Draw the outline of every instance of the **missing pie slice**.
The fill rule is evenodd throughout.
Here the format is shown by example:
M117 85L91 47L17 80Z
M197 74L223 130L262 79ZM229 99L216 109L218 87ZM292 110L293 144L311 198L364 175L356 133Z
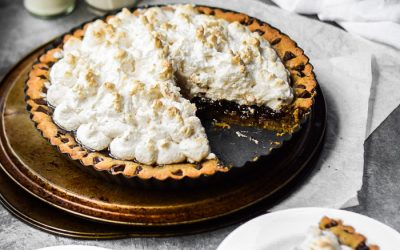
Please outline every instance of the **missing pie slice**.
M80 160L84 166L93 166L99 170L107 170L114 174L122 173L126 176L137 176L143 179L152 178L158 179L192 177L228 170L226 166L220 166L216 157L210 150L206 134L195 112L211 112L226 121L261 127L279 132L293 132L311 108L315 92L316 82L308 59L292 40L268 25L245 15L206 7L196 7L189 5L172 5L137 10L133 13L125 9L116 15L92 22L63 37L63 42L41 56L31 71L27 83L26 96L32 119L45 138L73 159Z

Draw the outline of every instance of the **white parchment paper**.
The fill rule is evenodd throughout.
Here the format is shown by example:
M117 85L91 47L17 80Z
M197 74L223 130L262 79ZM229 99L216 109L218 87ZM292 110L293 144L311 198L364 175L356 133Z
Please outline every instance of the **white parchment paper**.
M328 111L326 137L321 155L316 167L307 181L288 198L273 208L273 210L296 207L313 206L338 208L351 206L359 204L355 193L361 188L363 171L363 144L366 130L368 109L369 91L371 84L371 55L366 53L351 56L317 60L313 62L318 81L323 91Z

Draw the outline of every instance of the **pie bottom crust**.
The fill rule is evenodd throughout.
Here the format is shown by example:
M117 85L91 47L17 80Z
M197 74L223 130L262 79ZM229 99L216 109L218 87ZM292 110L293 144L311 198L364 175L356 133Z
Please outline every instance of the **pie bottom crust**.
M114 159L104 152L91 152L77 143L72 133L60 129L52 120L52 110L44 99L47 91L46 82L48 82L50 68L57 60L57 53L61 51L64 43L73 36L82 40L85 30L90 22L62 36L61 40L56 40L52 47L45 51L38 59L30 71L25 90L27 107L31 118L44 137L62 153L68 155L71 159L80 161L84 168L93 168L98 171L106 171L113 175L122 175L126 177L137 177L144 180L153 178L158 180L173 179L178 180L185 177L196 178L205 175L212 175L218 172L228 172L230 167L220 164L217 159L207 160L197 163L185 163L151 166L132 161ZM253 32L257 32L271 44L286 67L289 71L295 99L290 108L294 123L288 125L287 132L293 132L299 124L301 119L308 115L311 109L317 83L313 72L313 68L308 59L294 41L277 29L259 20L243 14L221 9L202 6L195 6L197 10L202 13L224 19L230 22L237 21L246 26ZM114 15L109 15L103 18L107 20Z

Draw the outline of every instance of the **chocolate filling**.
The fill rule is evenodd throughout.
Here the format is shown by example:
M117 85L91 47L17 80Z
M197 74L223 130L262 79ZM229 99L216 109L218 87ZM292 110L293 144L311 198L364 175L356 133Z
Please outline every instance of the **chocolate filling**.
M63 138L62 137L61 142L66 143L70 142L69 141L69 139L67 138Z
M335 221L333 219L330 223L325 225L324 227L327 229L332 228L330 227L335 227L339 224Z
M178 176L182 176L183 174L182 170L180 168L179 170L172 172L172 174Z
M286 51L283 57L283 61L287 61L292 59L296 57L296 55L295 55L290 51Z
M94 157L93 160L93 164L96 164L103 161L103 159L99 157Z
M136 167L134 174L137 175L143 170L142 165L141 167L140 165Z
M125 169L125 164L117 164L119 165L115 165L112 167L112 171L115 172L123 172Z
M47 87L43 86L42 91L43 93L47 94L47 90L48 91Z
M271 43L271 45L275 45L281 42L281 38L278 38L274 39Z
M198 163L196 163L194 167L196 168L194 169L201 170L202 168L202 164Z
M40 112L44 113L48 115L51 115L52 114L52 110L50 110L52 109L48 110L41 106L38 106L36 110L34 111L39 112Z
M243 25L248 26L249 26L255 21L254 18L246 17L248 18L246 18L239 22Z
M364 243L366 242L363 242L361 243L357 246L355 250L369 250L369 247Z
M305 75L302 71L298 71L297 74L297 76L302 77L306 76Z
M224 100L217 100L215 101L205 97L196 97L191 100L197 107L197 115L201 118L205 117L212 118L218 118L225 115L235 117L246 120L250 118L257 119L270 119L268 118L277 119L281 118L286 114L281 111L277 112L266 106L246 105L240 105L232 101Z
M300 64L292 68L293 69L297 71L303 71L305 69L305 65L304 64Z
M39 98L37 99L33 99L34 102L39 105L47 105L47 101L45 100L43 99L45 98Z
M259 29L256 29L255 32L256 32L261 36L262 36L266 33L265 32ZM271 42L271 44L272 44L272 43Z

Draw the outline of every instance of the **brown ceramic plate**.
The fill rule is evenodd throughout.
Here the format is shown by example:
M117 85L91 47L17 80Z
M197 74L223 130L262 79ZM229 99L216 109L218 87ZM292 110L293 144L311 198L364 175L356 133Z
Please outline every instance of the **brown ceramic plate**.
M37 132L26 111L24 97L24 82L32 63L43 50L46 45L31 53L16 65L2 81L0 87L0 164L6 174L25 190L48 204L84 218L108 223L150 227L172 226L201 223L228 216L233 220L237 219L234 215L262 202L265 209L283 197L279 192L289 187L297 177L303 178L302 172L311 169L312 165L308 164L317 151L322 141L325 129L325 104L321 90L318 88L314 106L308 120L294 136L277 151L268 156L265 160L256 162L248 168L236 168L226 173L222 173L224 182L218 180L221 176L215 175L215 182L211 181L212 185L193 185L184 189L174 190L131 188L107 182L77 169L73 163L58 152Z

